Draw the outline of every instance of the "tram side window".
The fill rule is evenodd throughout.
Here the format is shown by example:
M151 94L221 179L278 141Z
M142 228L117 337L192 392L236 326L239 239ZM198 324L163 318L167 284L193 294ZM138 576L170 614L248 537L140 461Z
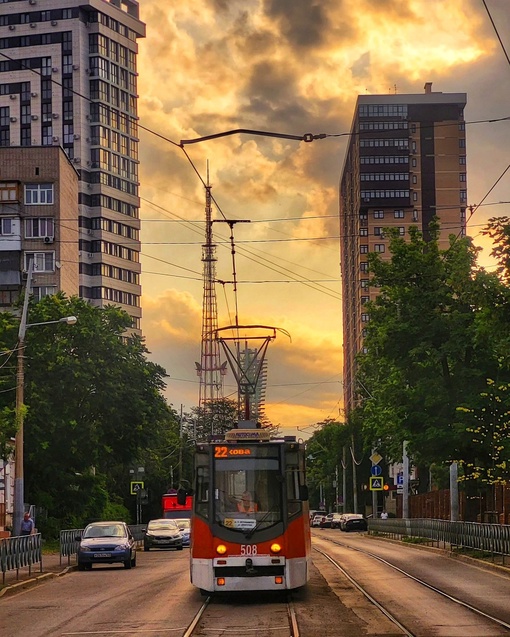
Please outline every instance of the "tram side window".
M286 472L287 492L287 507L288 517L292 517L300 512L302 507L301 502L299 499L299 471L297 467L288 467Z
M195 510L197 514L204 518L208 518L209 483L210 483L208 467L198 467L197 470L196 491L195 496Z

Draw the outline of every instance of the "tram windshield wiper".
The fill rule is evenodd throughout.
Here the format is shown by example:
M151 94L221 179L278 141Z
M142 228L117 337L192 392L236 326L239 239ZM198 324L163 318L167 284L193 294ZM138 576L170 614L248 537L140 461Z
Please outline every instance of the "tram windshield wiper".
M260 527L267 518L272 514L276 514L279 512L276 510L269 510L263 515L261 519L257 521L256 525L246 533L245 534L246 539L250 539L253 535Z

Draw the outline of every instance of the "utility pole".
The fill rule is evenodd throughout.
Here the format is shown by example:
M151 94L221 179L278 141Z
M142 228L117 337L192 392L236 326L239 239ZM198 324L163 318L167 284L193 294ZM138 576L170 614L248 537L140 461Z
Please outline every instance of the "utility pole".
M459 509L458 486L458 465L455 461L450 464L450 517L451 521L459 521Z
M179 458L178 463L179 485L180 485L182 481L182 465L183 443L183 406L181 403L180 410L179 435Z
M409 519L409 459L407 453L407 441L403 441L403 478L402 511L402 515L403 519Z
M24 512L24 345L27 326L28 304L31 291L31 284L33 268L33 260L31 259L29 263L21 320L18 335L17 370L16 399L16 407L15 411L17 428L15 436L15 470L12 535L19 535Z

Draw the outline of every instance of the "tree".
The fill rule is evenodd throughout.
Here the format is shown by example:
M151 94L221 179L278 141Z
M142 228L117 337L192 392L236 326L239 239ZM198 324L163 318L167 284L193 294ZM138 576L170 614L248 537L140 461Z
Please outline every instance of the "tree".
M162 446L164 453L173 428L178 431L175 413L167 405L163 396L165 370L146 358L147 351L141 338L125 338L125 330L130 326L130 319L126 312L112 306L102 309L96 308L77 298L67 299L62 293L30 304L29 323L57 320L63 316L74 315L79 318L75 326L61 324L41 325L27 330L25 342L25 491L28 501L43 507L64 526L98 517L114 502L130 507L128 467L142 458L154 458Z
M373 276L372 283L380 288L380 294L367 308L370 317L365 342L367 353L358 357L358 382L362 401L358 411L367 441L372 441L387 458L400 460L403 440L408 440L410 453L417 460L427 464L461 458L469 459L472 449L464 428L458 417L457 406L473 404L473 397L483 392L486 378L495 378L500 368L493 334L490 338L486 320L493 307L491 301L498 297L508 313L507 296L502 282L477 267L477 250L469 240L451 236L448 250L440 250L438 244L439 229L435 222L430 229L431 240L426 243L416 228L411 228L409 243L390 230L391 261L383 261L377 254L369 255L369 266Z

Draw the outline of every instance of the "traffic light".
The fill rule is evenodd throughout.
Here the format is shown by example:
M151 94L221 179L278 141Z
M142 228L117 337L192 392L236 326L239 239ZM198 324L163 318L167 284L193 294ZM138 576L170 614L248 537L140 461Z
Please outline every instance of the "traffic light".
M384 491L388 491L389 490L389 486L388 484L384 484L383 489Z

